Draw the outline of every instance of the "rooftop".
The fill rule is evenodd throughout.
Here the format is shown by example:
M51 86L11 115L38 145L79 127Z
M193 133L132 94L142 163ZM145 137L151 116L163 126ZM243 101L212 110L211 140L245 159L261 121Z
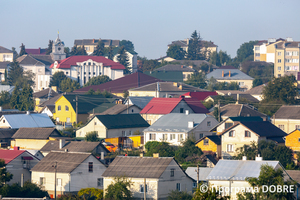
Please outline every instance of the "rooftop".
M54 128L19 128L17 132L11 137L14 139L49 139L49 137L62 137L62 136L59 131L58 131Z
M104 147L102 149L109 151L100 143L102 142L95 142L77 141L65 141L65 143L61 149L59 147L60 140L51 140L43 146L43 147L39 150L43 152L54 151L62 151L64 152L67 148L68 152L85 152L89 153L99 146L100 146Z
M300 105L282 105L273 116L272 118L276 120L277 119L292 119L299 120L300 118Z
M177 64L168 64L164 66L159 68L157 68L153 71L174 71L189 72L195 72L195 70L191 67L183 65Z
M212 77L213 77L218 80L252 80L254 79L243 72L235 68L234 69L230 68L228 70L228 66L227 65L225 69L220 68L215 70L211 72L206 75L206 78L209 79ZM223 77L222 75L223 73Z

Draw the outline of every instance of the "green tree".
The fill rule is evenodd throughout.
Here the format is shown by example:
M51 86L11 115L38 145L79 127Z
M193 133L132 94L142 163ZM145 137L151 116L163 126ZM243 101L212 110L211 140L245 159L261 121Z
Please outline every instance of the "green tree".
M58 200L83 200L83 198L82 198L78 195L77 194L67 193L68 194L60 195L62 196L55 198ZM94 199L93 197L92 199Z
M7 80L9 85L15 85L18 80L19 79L20 79L23 74L23 69L15 59L10 65L8 71L8 75Z
M256 78L253 80L252 87L253 89L255 87L263 84L263 82L261 78Z
M7 184L0 188L0 194L4 197L13 197L32 198L40 198L49 197L49 196L48 192L42 189L37 185L28 181L26 182L25 182L23 187L22 187L17 183L10 185Z
M158 154L162 157L173 157L175 154L175 150L173 146L169 145L170 144L166 142L150 141L148 142L147 142L145 146L146 152L146 156L153 156L154 153L160 153Z
M192 139L190 138L186 140L182 143L182 146L178 147L178 148L175 152L175 158L179 163L183 163L187 161L186 159L189 157L193 156L200 157L203 153L200 148L199 148L195 145L195 141Z
M84 137L85 141L91 142L95 142L99 141L98 134L96 131L90 131L92 132L87 132L85 138Z
M189 77L187 81L185 81L186 84L201 88L205 88L207 84L206 82L205 75L202 73L195 73L193 74Z
M59 89L63 92L73 92L75 90L80 88L80 84L76 81L69 78L65 78L67 79L64 79L61 81Z
M92 85L98 85L111 81L111 80L108 76L104 75L99 76L93 77L84 85L84 87Z
M57 72L52 75L50 82L49 87L56 86L58 88L60 88L61 81L67 78L67 76L63 73L65 72L59 71L61 72Z
M246 180L253 188L258 188L259 192L252 193L248 192L245 192L241 194L238 194L238 199L240 200L253 199L285 199L290 200L295 199L294 193L290 193L285 191L279 192L278 193L276 189L275 192L270 192L270 190L266 191L267 190L263 191L263 187L265 186L269 186L274 185L277 187L280 185L283 189L283 186L291 186L296 189L296 182L289 180L285 181L284 179L284 175L282 169L278 168L279 169L275 169L271 166L267 165L262 165L261 167L260 174L258 178L252 177L247 177Z
M104 56L105 52L104 42L101 40L99 40L97 44L96 48L93 53L94 55L99 56Z
M70 51L69 47L64 47L64 53L66 53L66 57L69 57L70 55Z
M17 59L19 55L18 54L15 47L12 47L13 55L13 60Z
M220 192L214 188L207 186L207 188L208 188L206 192L200 190L201 187L206 188L201 185L201 186L197 188L193 196L192 200L228 200L231 198L228 196L222 196Z
M24 111L33 110L34 106L33 96L33 92L32 88L28 85L26 87L26 85L21 89L17 84L14 89L11 96L10 104L11 108L20 110Z
M129 52L134 51L134 46L132 42L128 40L124 40L120 41L120 44L118 45L123 46L124 46L125 50Z
M6 91L2 91L1 93L0 91L0 106L5 107L9 107L7 106L5 105L9 105L11 98L11 97L10 93Z
M46 55L50 55L50 53L52 53L53 40L49 40L48 48L46 50Z
M196 30L192 33L190 40L189 41L188 47L187 58L189 60L204 60L206 56L203 56L201 52L201 47L202 49L201 42L200 33L199 36Z
M138 59L141 63L141 67L140 71L144 72L145 71L152 71L157 68L161 67L161 63L160 63L156 60L150 59L152 60L149 60L145 57L141 58L143 57L139 57Z
M130 95L129 94L128 90L124 90L126 91L123 91L123 98L127 99L126 98Z
M249 60L253 61L254 54L253 50L254 46L257 42L258 41L251 41L243 43L237 51L237 60L240 62L242 62L246 60L251 61Z
M109 48L108 46L108 59L113 60L114 56L114 52L113 51L114 47L110 46Z
M27 52L25 50L25 45L22 43L20 47L20 51L19 56L21 56L27 54Z
M129 61L128 56L127 54L124 46L121 46L118 52L117 59L118 62L123 65L126 69L124 70L124 74L128 74L130 73L130 69L129 65L130 65Z
M95 92L91 87L88 92L85 94L90 95L94 95L95 93Z
M84 46L80 47L79 47L76 45L74 45L71 50L70 55L70 56L83 55L87 55L87 53Z
M166 53L168 54L166 55L177 60L183 60L185 58L186 52L178 45L171 45L168 49Z
M102 200L103 198L103 191L102 189L92 188L85 188L81 189L78 193L78 196L82 197L85 200Z
M8 172L7 171L5 167L6 165L4 160L2 159L0 159L0 175L1 173L0 180L0 188L7 182L8 182L12 179L13 175Z
M211 53L209 58L209 62L212 64L216 65L217 66L222 66L227 64L231 62L231 58L230 55L228 55L226 51L224 52L220 50L219 53L217 52L216 51Z
M183 191L174 190L173 192L173 190L169 193L168 200L192 200L193 196L187 192Z
M130 180L129 180L125 177L115 177L114 180L114 182L108 186L105 192L105 199L110 200L131 200L132 198L132 194L130 190L130 188L132 184Z

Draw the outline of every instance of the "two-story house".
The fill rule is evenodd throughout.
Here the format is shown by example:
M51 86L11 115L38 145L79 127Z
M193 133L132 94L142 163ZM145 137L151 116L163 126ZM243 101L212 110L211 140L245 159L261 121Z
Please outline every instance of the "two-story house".
M282 130L287 133L289 133L295 130L296 129L300 129L300 106L298 105L282 105L272 117L272 123L276 126L280 128Z

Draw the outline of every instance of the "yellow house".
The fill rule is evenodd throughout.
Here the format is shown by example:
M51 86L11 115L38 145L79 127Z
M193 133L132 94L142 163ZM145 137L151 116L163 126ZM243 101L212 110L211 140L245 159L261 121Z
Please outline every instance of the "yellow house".
M116 104L112 102L116 99L108 99L104 97L101 95L74 95L66 94L57 99L55 103L55 113L53 113L53 118L59 123L68 123L72 124L78 122L86 122L89 115L89 114L94 113L99 113L103 112L107 109L115 105ZM76 108L77 110L77 116L76 113Z
M216 153L216 157L219 158L221 155L221 136L217 135L211 135L202 138L196 142L196 146L200 148L203 152L211 152Z
M86 51L88 55L92 54L96 49L98 42L101 41L104 43L104 47L110 47L110 46L114 47L118 47L120 42L119 40L103 39L99 38L101 39L79 39L74 41L74 45L76 45L78 47L82 47L84 46Z
M55 128L21 128L11 137L15 140L11 142L11 147L12 147L16 146L21 148L19 149L36 150L40 150L48 141L53 140L64 138Z
M35 111L39 112L44 108L39 106L39 105L48 100L51 98L56 97L54 96L60 95L57 92L56 86L51 86L53 87L42 90L38 92L33 93L33 97L35 102ZM49 105L48 103L47 105Z
M300 151L300 130L297 129L293 131L285 137L285 145L294 151Z
M300 105L282 105L272 117L272 123L279 128L288 134L296 129L300 129L300 117L298 113L300 112Z
M0 62L12 62L13 60L13 51L12 51L1 46L0 47Z

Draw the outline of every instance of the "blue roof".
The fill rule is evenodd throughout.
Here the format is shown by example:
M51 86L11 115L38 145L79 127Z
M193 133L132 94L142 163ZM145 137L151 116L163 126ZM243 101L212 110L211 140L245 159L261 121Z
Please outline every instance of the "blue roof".
M129 97L130 100L133 105L135 105L141 109L142 109L154 98L152 97Z
M237 69L217 69L211 72L206 75L207 79L211 79L209 78L213 77L218 80L252 80L254 79L241 71ZM224 70L224 77L222 77L222 73ZM229 70L231 74L229 78Z

